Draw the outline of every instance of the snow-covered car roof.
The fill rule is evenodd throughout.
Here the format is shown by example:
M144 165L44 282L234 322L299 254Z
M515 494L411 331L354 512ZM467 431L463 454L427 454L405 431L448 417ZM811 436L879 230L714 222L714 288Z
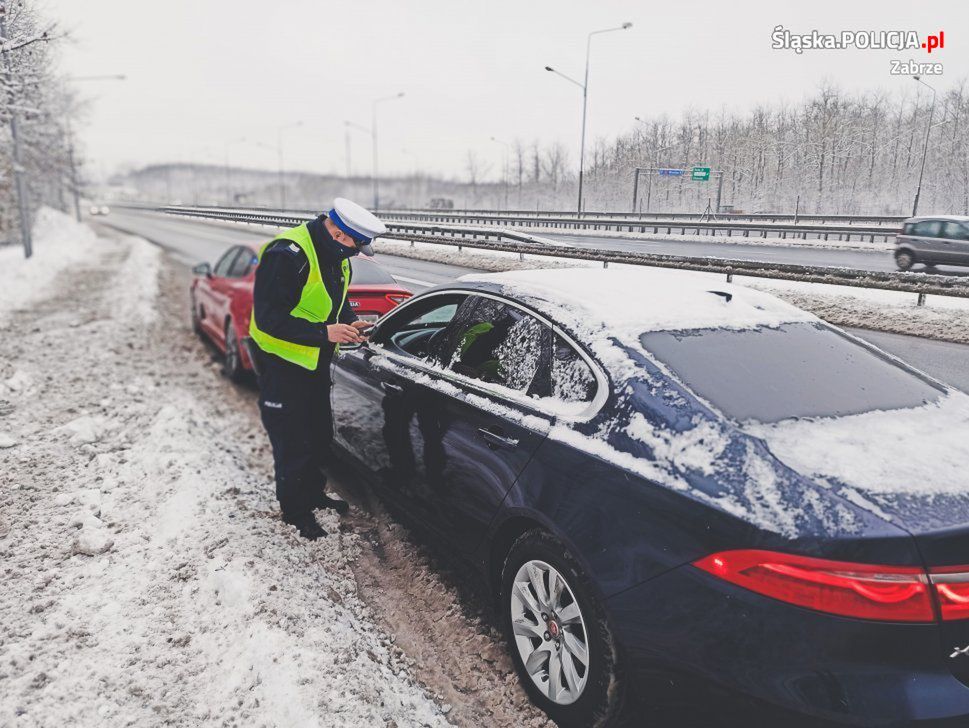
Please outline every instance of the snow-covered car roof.
M487 274L471 274L460 277L461 281L489 284L507 295L527 303L579 333L606 330L618 338L637 337L646 332L666 330L690 330L710 328L746 329L800 321L818 321L816 317L767 293L728 283L713 274L658 268L618 265L610 268L577 267L573 268L524 270Z

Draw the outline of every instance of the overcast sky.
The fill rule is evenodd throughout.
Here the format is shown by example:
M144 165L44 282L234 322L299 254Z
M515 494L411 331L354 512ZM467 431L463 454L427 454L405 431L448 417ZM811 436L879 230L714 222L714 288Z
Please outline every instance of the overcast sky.
M380 170L385 173L422 170L462 175L468 150L474 149L498 176L504 149L490 138L562 140L576 162L581 112L581 89L543 70L548 64L581 81L587 32L631 21L633 28L593 38L589 94L589 140L632 129L634 116L665 113L675 117L688 108L742 110L781 98L796 102L829 78L848 90L915 88L914 80L889 75L890 58L937 60L944 64L944 77L932 82L941 89L969 76L969 4L964 0L797 0L631 2L616 0L375 0L37 0L74 40L62 50L64 69L73 76L126 73L126 82L76 82L92 106L81 135L85 152L99 172L157 161L223 162L228 141L231 163L275 169L277 127L303 122L283 132L286 167L339 174L346 171L345 119L369 127L372 99L404 91L406 96L379 106ZM933 53L859 50L795 52L771 49L771 32L777 24L799 33L862 29L914 30L923 36L945 30L946 50ZM370 172L370 137L356 130L350 134L353 173Z

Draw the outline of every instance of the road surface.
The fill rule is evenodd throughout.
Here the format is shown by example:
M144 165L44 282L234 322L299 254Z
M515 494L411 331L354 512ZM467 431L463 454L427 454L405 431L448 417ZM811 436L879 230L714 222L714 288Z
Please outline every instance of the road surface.
M214 263L229 246L246 242L266 241L266 234L259 229L131 210L116 209L110 216L96 221L115 228L141 236L170 251L175 258L190 266L205 261ZM969 392L969 346L903 335L855 329L854 333L945 382ZM379 254L379 263L399 281L412 290L420 291L437 284L450 281L465 273L478 272L473 269L447 264ZM819 253L823 254L842 253L864 256L875 255L852 251L766 248L761 246L730 246L750 249L750 253L764 256L790 253L791 257L781 258L786 262L802 262L804 254ZM665 243L669 245L705 246L719 252L720 244L686 243ZM633 242L610 239L610 243L638 246L654 244L649 242ZM589 238L574 236L576 241L588 243ZM668 247L654 252L670 252ZM850 262L838 262L844 265L856 265ZM872 256L869 265L876 265ZM713 254L708 252L691 254ZM556 236L565 239L570 236Z

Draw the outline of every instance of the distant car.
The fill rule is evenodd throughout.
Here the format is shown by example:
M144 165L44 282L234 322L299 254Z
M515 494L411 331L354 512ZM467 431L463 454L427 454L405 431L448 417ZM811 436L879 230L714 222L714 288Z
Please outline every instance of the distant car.
M192 326L196 333L207 338L224 353L223 372L236 382L253 369L246 347L241 344L248 338L248 330L253 302L253 288L259 248L248 245L236 245L227 250L213 267L208 262L193 267L195 276L190 285L191 315ZM393 277L369 257L359 255L351 259L352 277L348 293L348 303L361 320L373 321L413 295L410 290L398 284Z
M429 209L437 209L450 210L454 208L454 203L452 199L448 198L432 198L429 203Z
M89 214L92 216L97 216L108 215L110 211L109 206L102 206L92 205L89 209Z
M969 456L969 399L872 346L769 295L684 271L573 268L476 275L422 292L381 319L366 344L349 348L332 363L335 438L340 450L402 512L440 536L451 553L467 559L479 594L493 595L515 666L528 695L561 726L617 725L624 704L635 726L969 726L969 497L964 465Z
M898 270L908 270L917 262L929 267L940 265L969 266L969 216L952 216L926 216L914 217L905 221L901 232L897 235L894 255Z

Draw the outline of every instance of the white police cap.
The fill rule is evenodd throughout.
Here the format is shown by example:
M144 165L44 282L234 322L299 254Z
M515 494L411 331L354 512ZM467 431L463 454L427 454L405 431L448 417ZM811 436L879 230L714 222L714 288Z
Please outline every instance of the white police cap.
M345 198L338 197L334 200L332 209L328 212L328 216L336 226L356 240L359 248L364 254L373 256L374 252L371 243L374 238L387 232L386 225L373 214L361 206Z

